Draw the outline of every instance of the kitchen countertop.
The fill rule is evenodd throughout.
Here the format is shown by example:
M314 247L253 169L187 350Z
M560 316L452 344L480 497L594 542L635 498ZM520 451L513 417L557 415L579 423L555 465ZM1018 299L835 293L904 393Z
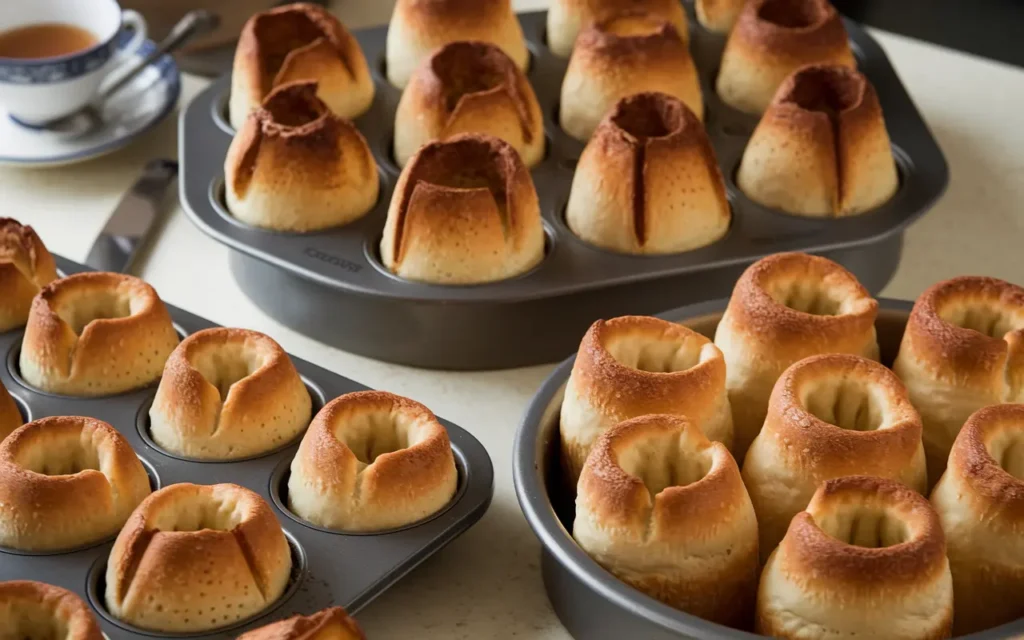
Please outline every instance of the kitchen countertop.
M228 249L200 233L174 205L135 272L153 284L166 301L224 325L245 327L269 333L293 354L371 386L413 397L475 434L490 452L496 471L495 497L489 512L478 525L420 567L357 615L369 638L473 639L504 638L567 639L546 599L539 572L539 545L519 511L511 476L512 439L525 406L552 365L494 372L456 373L419 370L377 362L323 345L281 326L258 310L238 289L228 271ZM964 274L991 275L1024 284L1024 128L1024 70L874 30L946 154L952 178L947 193L934 209L907 231L902 265L883 295L912 299L934 281ZM60 169L38 170L0 169L1 213L33 225L53 252L81 261L109 214L149 158L176 156L177 121L172 117L127 149L99 160ZM338 9L343 20L352 28L386 22L392 2L347 0ZM201 90L206 81L185 77L183 102ZM513 1L519 11L540 8L545 0Z

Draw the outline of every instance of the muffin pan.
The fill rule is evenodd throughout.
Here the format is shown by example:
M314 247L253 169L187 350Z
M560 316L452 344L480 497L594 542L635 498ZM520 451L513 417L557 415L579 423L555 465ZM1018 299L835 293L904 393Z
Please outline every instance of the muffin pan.
M0 580L29 579L54 584L75 592L90 604L109 640L169 636L233 638L242 632L297 613L308 614L338 604L355 613L424 560L471 527L486 511L493 496L493 468L486 450L470 433L441 419L449 434L459 477L455 496L443 510L420 522L386 532L349 534L317 528L288 511L286 492L289 465L298 445L298 439L275 451L236 462L195 462L163 452L148 435L148 409L157 388L153 386L113 396L87 399L44 393L25 384L18 373L17 358L23 332L19 330L0 334L0 353L5 354L0 369L0 379L15 399L27 421L53 415L85 415L107 421L125 436L145 466L154 489L180 482L207 484L232 482L255 491L270 503L286 534L293 556L292 576L283 597L256 617L211 632L195 634L167 634L134 628L113 618L103 605L104 573L113 538L73 552L31 553L0 548ZM314 413L332 398L366 387L307 362L291 358L312 396ZM216 325L168 305L177 330L182 336ZM59 270L67 276L87 268L55 256Z
M542 545L541 567L546 591L556 614L574 638L592 640L619 638L643 638L647 640L698 638L709 640L763 637L722 626L672 608L626 585L596 563L576 544L571 534L575 511L575 496L567 493L559 458L559 413L565 389L574 361L574 355L561 364L543 384L529 406L515 438L513 466L515 489L523 512ZM892 366L913 303L879 298L879 311L876 326L882 364ZM680 323L711 338L728 302L726 298L675 309L659 316ZM968 636L973 640L1006 640L1024 636L1024 619Z
M744 267L770 253L795 250L824 255L850 269L873 294L885 287L898 265L904 229L931 206L947 187L948 171L943 155L879 45L857 23L845 23L860 68L874 85L884 111L900 176L900 190L883 207L842 220L802 218L767 209L748 199L737 188L733 176L758 118L723 105L714 91L714 80L725 39L698 26L690 4L691 50L698 68L706 109L706 126L725 178L734 220L726 236L712 245L685 253L653 257L620 255L601 250L577 238L564 223L564 210L576 163L584 146L558 126L558 99L567 60L555 56L545 45L545 12L519 15L532 57L528 76L543 110L547 155L532 171L548 238L546 258L537 268L518 278L475 286L445 286L408 282L389 273L382 265L377 250L398 172L391 151L394 117L401 92L386 81L384 62L385 26L354 32L369 62L376 87L375 103L356 123L369 142L378 163L382 188L378 204L363 218L346 226L308 234L278 233L250 227L230 216L223 202L223 162L234 131L225 119L231 78L223 77L197 96L183 112L180 120L181 202L200 230L231 247L230 267L241 288L269 315L301 332L348 351L383 360L424 367L452 369L500 368L553 361L572 351L592 320L627 313L653 313L669 307L727 295Z

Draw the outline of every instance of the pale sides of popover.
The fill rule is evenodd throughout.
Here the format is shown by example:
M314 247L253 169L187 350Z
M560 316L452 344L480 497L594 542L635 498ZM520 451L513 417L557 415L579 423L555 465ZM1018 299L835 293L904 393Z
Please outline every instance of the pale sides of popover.
M901 382L889 369L874 361L850 354L825 354L803 359L789 367L774 386L763 428L752 443L742 466L742 474L758 518L762 560L766 559L782 539L793 516L804 510L818 487L826 480L849 475L862 474L898 480L921 494L927 490L927 473L921 437L921 420Z
M380 247L381 260L386 268L397 275L410 280L438 284L473 284L507 279L527 272L543 260L545 242L538 197L529 171L513 147L499 138L478 134L461 134L447 140L429 143L419 150L405 167L399 177L389 208Z
M910 315L893 369L907 387L912 401L921 414L924 427L923 437L931 484L935 483L945 468L951 447L960 429L971 414L984 406L1008 402L1024 402L1024 288L993 278L965 276L937 283L928 289L918 298Z
M104 640L104 636L96 619L89 607L79 596L62 588L39 582L24 580L0 582L0 638L7 640Z
M133 511L150 492L149 477L130 445L113 427L101 421L83 417L48 417L27 424L17 429L0 443L0 546L29 551L53 551L80 547L101 541L117 533Z
M438 47L454 41L479 41L490 42L498 46L524 71L528 68L530 58L519 21L513 12L510 0L397 0L388 28L386 43L386 69L388 80L397 87L404 88L417 67Z
M230 483L205 486L184 483L171 485L151 494L134 512L118 536L111 551L106 570L105 604L112 615L131 625L158 632L198 632L218 628L249 617L271 606L285 591L292 564L290 548L272 508L255 492Z
M366 140L352 122L334 114L316 95L316 82L298 81L279 86L268 95L261 108L251 113L232 140L225 161L225 193L227 208L233 216L250 225L282 231L303 232L343 225L364 216L377 202L380 185L376 163Z
M667 415L646 415L620 423L601 435L591 452L579 480L573 534L577 542L593 559L628 584L669 605L716 623L749 628L757 581L758 561L757 523L738 468L724 444L710 442L686 417Z
M623 420L647 414L665 414L684 415L711 440L722 442L728 447L732 442L733 424L725 386L726 364L720 350L705 337L683 326L653 317L625 316L605 321L599 320L592 325L582 339L566 389L560 415L560 433L563 462L570 483L574 486L591 448L602 433Z
M319 526L340 531L375 531L408 525L433 515L447 505L454 495L457 484L457 471L447 432L430 410L417 402L386 392L367 391L347 394L328 403L313 420L292 462L288 488L288 504L295 514Z
M289 357L275 341L262 333L242 329L212 328L188 336L169 357L149 414L151 436L156 443L171 453L192 458L225 460L256 455L278 448L294 440L308 425L311 417L311 397Z
M548 7L546 33L548 46L558 56L569 57L580 31L592 23L602 21L627 12L641 12L670 23L681 36L684 41L688 41L688 27L686 13L681 3L676 0L553 0Z
M21 375L27 383L43 391L76 396L99 396L119 393L151 384L159 378L167 358L180 341L167 309L151 285L133 276L101 272L88 272L74 275L55 281L43 288L33 301L21 348L19 362Z
M373 101L375 90L367 63L357 41L334 16L322 7L309 3L294 3L256 14L244 25L235 51L229 106L231 124L238 130L242 127L247 116L258 107L273 89L288 82L313 80L317 82L317 95L337 115L344 118L355 118L367 110Z
M603 120L586 146L576 166L565 214L567 224L576 235L590 243L619 253L642 254L664 254L690 250L716 242L728 231L731 215L724 182L712 146L700 121L680 100L661 93L638 93L620 100Z
M643 14L627 13L589 26L580 33L562 81L559 109L559 122L562 129L578 140L587 141L604 117L620 99L639 92L661 92L677 98L687 105L700 120L703 116L703 101L697 71L685 41L670 23Z
M348 615L342 607L332 607L308 616L297 615L253 630L239 636L237 640L365 640L365 636L356 621Z
M1004 624L1024 616L1024 518L1024 404L1001 404L983 408L972 415L964 425L954 443L947 468L932 493L931 500L939 515L947 540L947 552L952 572L955 604L954 633L959 636Z
M697 19L701 26L710 31L722 34L728 34L734 26L745 3L745 0L695 0L695 11Z
M776 381L790 365L806 357L823 353L849 353L877 360L879 353L874 325L878 304L852 274L841 266L825 258L798 253L782 253L769 256L751 265L739 278L715 335L715 342L725 357L729 397L733 414L735 436L732 451L738 460L743 460L749 446L763 425L771 393Z
M944 538L937 514L924 497L897 481L867 476L849 476L828 481L821 485L805 511L795 515L779 548L772 554L761 575L757 607L756 632L773 637L806 640L936 640L949 637L954 614L952 582Z
M856 64L841 17L828 0L750 0L742 9L730 34L724 50L716 83L718 93L725 103L745 112L760 113L766 109L782 82L799 67L810 64L836 64L854 68Z
M499 47L491 43L459 41L447 44L435 51L420 64L403 93L395 115L394 153L398 166L403 166L427 142L446 139L460 133L483 133L503 139L515 148L527 166L534 166L543 159L545 146L544 124L540 107L535 94L526 76Z
M879 101L872 85L861 73L843 66L816 65L801 68L784 81L747 144L737 175L737 186L751 199L765 206L793 214L814 217L838 217L859 214L877 207L889 200L899 187L898 174Z
M23 424L24 421L18 406L1 382L0 385L0 442L15 429Z
M24 326L28 318L32 300L42 287L58 278L53 258L31 226L22 225L13 219L0 217L0 333Z

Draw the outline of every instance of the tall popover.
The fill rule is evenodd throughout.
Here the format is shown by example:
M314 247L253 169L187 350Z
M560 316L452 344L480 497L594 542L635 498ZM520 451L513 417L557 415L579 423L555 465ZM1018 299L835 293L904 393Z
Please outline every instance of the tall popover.
M89 607L78 595L59 587L35 581L19 580L0 583L0 638L7 640L104 640L104 636L96 619Z
M698 21L702 26L710 31L723 34L729 33L735 24L744 5L746 0L695 0L695 11Z
M873 87L861 73L843 66L805 66L786 79L749 140L737 173L737 185L748 197L760 204L794 214L813 217L838 217L858 214L879 206L891 198L898 188L898 174L879 101Z
M847 638L878 640L929 640L949 637L953 616L953 589L944 536L936 513L924 497L895 480L866 476L850 476L826 481L819 488L805 511L795 515L780 546L771 555L761 575L757 606L756 631L767 636L808 640Z
M376 163L366 140L353 123L332 113L316 95L316 82L300 81L279 86L265 99L262 107L250 114L231 142L225 161L225 194L227 207L232 215L250 225L281 231L303 232L343 225L361 217L372 208L378 199L380 186Z
M940 282L927 289L917 300L910 315L893 369L907 387L911 400L921 415L924 427L923 437L931 484L937 482L946 466L952 444L967 418L978 409L993 404L1024 401L1024 288L993 278L967 276Z
M315 417L292 462L288 488L288 505L297 515L317 525L336 530L355 531L374 531L407 525L433 515L447 505L455 493L458 475L447 431L428 408L412 400L386 392L366 391L346 394L328 403Z
M746 269L737 282L726 310L717 328L714 341L724 355L727 373L727 385L735 429L733 452L738 460L743 460L749 446L764 424L770 396L777 380L790 365L809 356L827 353L848 353L878 360L879 352L874 324L879 306L852 273L828 259L801 253L778 253L758 261Z
M334 16L322 7L311 3L295 3L254 14L243 27L235 53L229 106L231 123L237 129L242 127L248 115L259 107L265 98L275 87L295 81L317 81L317 96L337 115L346 118L354 118L367 110L373 101L375 90L366 60L356 40Z
M233 484L201 485L183 483L171 485L152 494L136 509L113 544L106 570L105 604L117 619L142 628L160 632L198 632L218 628L254 615L274 603L285 591L292 566L290 547L270 506L257 493Z
M688 107L676 98L660 93L640 93L621 99L600 124L581 155L574 174L565 215L568 226L579 237L600 247L621 253L640 254L660 254L682 252L710 244L724 236L730 224L731 214L724 183L713 149L702 124Z
M296 615L242 634L237 640L365 640L365 636L356 621L350 617L342 607L332 607L308 616Z
M986 407L974 413L963 426L953 445L948 466L932 493L931 500L938 513L947 541L947 552L952 572L955 604L954 633L959 636L1007 623L1024 616L1024 538L1021 534L1024 529L1024 404L1004 404Z
M529 55L519 21L513 12L510 0L397 0L387 33L386 48L387 76L390 82L400 88L404 88L420 63L438 47L454 41L479 41L490 42L498 46L525 72L529 64Z
M688 21L682 3L675 0L553 0L548 8L546 33L548 46L558 56L567 57L571 54L579 33L594 22L600 22L624 13L633 12L641 12L670 23L680 35L684 42L688 41Z
M515 148L527 166L533 166L543 159L545 144L542 113L535 94L525 75L499 47L491 43L459 41L447 44L437 50L419 66L402 94L395 117L394 152L397 163L402 167L425 144L434 140L443 140L461 133L483 133L503 139Z
M742 474L758 517L761 558L765 560L783 538L793 516L804 510L823 481L848 475L861 474L898 480L921 494L927 490L927 473L921 437L921 421L903 385L891 371L877 362L849 354L828 354L806 358L790 366L774 386L763 428L753 442L745 458Z
M736 463L723 444L710 442L693 423L681 416L655 414L638 417L618 424L603 434L592 449L579 480L573 536L587 554L623 581L669 605L717 623L749 627L757 584L758 558L757 521Z
M642 14L627 13L588 26L579 35L562 82L559 109L559 124L568 134L582 141L588 140L604 117L620 99L641 92L661 92L677 98L688 106L699 119L703 118L703 101L697 72L686 43L671 23Z
M211 328L188 336L169 357L150 411L150 432L154 441L171 453L194 458L227 460L257 455L285 445L298 436L309 423L311 416L311 398L295 367L280 345L264 334L243 329Z
M400 175L389 208L380 249L383 265L397 275L412 280L441 284L470 284L502 280L524 273L538 264L544 256L544 235L538 197L530 174L516 150L504 140L482 134L461 134L446 140L429 143L413 156Z
M117 533L133 511L151 491L148 475L126 439L107 423L87 417L48 417L27 424L15 430L0 445L0 546L29 551L53 551L79 547L100 541Z
M603 432L627 419L647 414L684 415L710 439L731 445L733 438L732 418L725 386L726 366L721 351L705 337L683 326L653 317L625 316L595 322L583 337L568 381L560 415L560 433L563 462L571 484L575 485L592 446Z
M730 34L723 53L716 84L717 92L724 102L744 112L759 113L766 109L783 81L798 68L810 64L836 64L855 69L856 65L841 17L828 0L750 0L742 9Z
M24 421L18 406L2 383L0 383L0 442L14 430L18 427L22 425Z
M29 384L44 391L77 396L98 396L119 393L148 385L159 378L167 358L180 341L167 309L153 287L138 278L128 275L102 272L88 272L73 275L46 285L33 301L21 348L19 363L21 376Z
M28 318L32 301L42 287L58 278L54 259L32 227L21 224L14 219L0 217L0 333L24 326Z

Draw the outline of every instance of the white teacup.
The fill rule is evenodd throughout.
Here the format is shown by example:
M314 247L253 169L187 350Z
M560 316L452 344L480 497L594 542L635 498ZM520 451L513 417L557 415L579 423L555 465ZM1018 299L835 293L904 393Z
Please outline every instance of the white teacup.
M144 19L135 11L121 9L115 0L0 0L0 33L27 26L54 23L71 25L88 30L98 41L91 47L65 55L45 58L22 58L0 57L0 106L18 122L29 125L46 122L72 113L88 104L97 94L105 79L114 75L146 41L146 25Z

